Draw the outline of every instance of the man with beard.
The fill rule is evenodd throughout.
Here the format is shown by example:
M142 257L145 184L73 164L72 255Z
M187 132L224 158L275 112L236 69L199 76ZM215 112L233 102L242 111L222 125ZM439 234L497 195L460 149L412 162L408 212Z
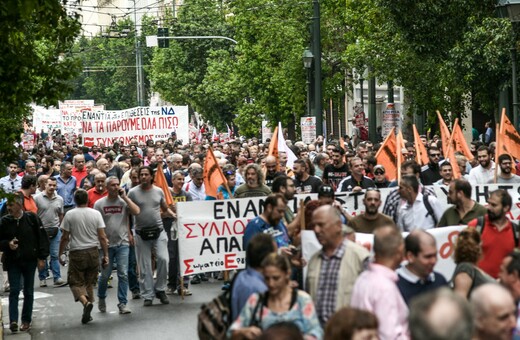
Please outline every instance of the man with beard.
M271 189L272 189L272 185L274 180L277 176L284 175L285 175L285 171L277 171L277 162L276 157L271 155L272 156L267 156L265 159L265 165L266 169L265 176L265 185Z
M397 283L399 289L407 305L409 305L413 298L421 294L443 287L447 287L447 282L443 275L433 270L437 262L437 248L435 238L429 233L422 230L414 230L405 238L405 260L407 260L407 264L398 269L397 272L399 279Z
M249 242L255 234L263 233L270 234L273 238L279 248L284 247L289 247L290 241L287 229L283 223L282 219L284 216L287 206L287 201L282 194L278 193L279 194L271 194L265 199L263 207L263 213L251 220L247 225L244 233L243 242L244 248L247 248Z
M468 181L464 179L458 179L451 182L449 186L448 197L448 203L454 204L446 210L439 221L437 227L460 225L466 225L471 221L481 216L484 216L487 212L486 208L475 201L471 199L472 187Z
M469 222L467 227L475 227L481 233L482 253L482 257L478 264L481 269L494 278L498 277L500 265L505 257L514 250L518 243L516 232L517 226L512 223L507 217L507 215L511 209L512 205L512 198L506 190L499 189L490 193L488 200L487 214Z
M266 196L271 193L271 189L264 184L263 175L262 171L259 165L253 163L246 166L244 172L245 172L246 182L238 187L235 192L235 198L244 198L251 197Z
M59 172L54 170L54 158L50 156L44 156L41 160L41 165L42 171L37 175L39 176L43 175L47 175L51 177L55 177L55 176L59 175Z
M20 190L22 181L22 177L18 176L17 170L18 166L16 162L11 162L9 165L9 173L7 176L0 178L0 189L7 193L14 193Z
M513 161L512 157L508 154L501 154L498 158L498 163L500 167L500 172L496 179L496 184L505 184L520 183L520 176L516 175L512 173ZM494 178L487 183L495 183Z
M480 146L477 152L477 156L479 165L475 167L470 171L468 179L472 185L483 184L488 183L494 179L495 163L491 160L491 156L490 149L485 146Z
M365 207L365 212L354 217L348 222L348 226L352 227L356 232L365 233L373 233L375 229L384 226L396 226L392 218L378 212L381 205L381 194L378 189L370 188L366 190L363 200L363 203Z
M295 176L294 182L296 189L296 193L299 194L318 193L319 189L322 185L322 181L317 177L309 175L309 170L305 161L301 159L299 159L294 162L293 168L293 172Z
M355 157L350 160L350 165L351 175L342 180L338 185L337 192L357 192L371 187L375 187L373 180L368 177L364 176L364 168L363 159Z
M449 185L453 180L453 170L452 166L450 162L446 161L446 162L441 163L439 172L440 172L441 179L432 184L441 186L445 185Z
M436 147L431 147L428 151L429 163L421 168L421 183L424 185L431 185L436 182L442 178L440 172L439 163L441 155L440 150Z
M332 151L332 164L326 165L323 174L323 183L328 184L336 191L338 188L340 183L344 178L348 176L348 167L344 160L345 150L338 146Z

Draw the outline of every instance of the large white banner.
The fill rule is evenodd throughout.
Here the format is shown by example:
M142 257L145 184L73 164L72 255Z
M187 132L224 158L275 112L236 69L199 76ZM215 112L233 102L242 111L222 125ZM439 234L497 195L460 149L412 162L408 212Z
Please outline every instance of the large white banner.
M177 203L177 208L179 235L180 263L183 275L195 274L204 272L234 269L240 269L245 267L245 255L242 242L243 233L248 222L261 213L264 198L237 199L218 201L183 202ZM452 247L459 229L446 228L438 228L432 231L438 242L439 252L439 270L444 274L450 274L454 267L450 266ZM480 185L473 187L473 198L484 206L490 192L499 188L506 189L512 195L514 204L508 217L514 220L520 219L520 198L520 185ZM336 198L353 216L365 211L362 201L364 193L350 193L344 192L336 194ZM438 198L445 209L449 207L446 187L436 186L435 190ZM306 201L317 198L316 193L307 195L298 195L290 204L293 211L297 211L300 199ZM381 189L382 200L381 211L388 193L397 188ZM364 237L370 237L360 233L358 238L361 243L372 243Z
M98 111L82 110L82 125L84 144L87 146L104 144L111 145L117 141L125 145L129 144L131 139L135 138L140 142L145 142L148 140L166 140L170 137L172 132L176 132L177 138L185 143L189 142L189 135L188 106L164 106L162 107L138 107L125 110L113 111L102 110Z
M65 134L66 133L70 135L78 135L82 133L82 117L81 110L95 110L94 100L67 100L63 102L59 102L59 108L61 116L62 128L62 133Z
M51 133L53 129L62 129L61 114L59 109L46 109L45 107L34 105L30 105L33 110L32 116L33 118L33 123L32 123L35 132L39 133L42 131Z

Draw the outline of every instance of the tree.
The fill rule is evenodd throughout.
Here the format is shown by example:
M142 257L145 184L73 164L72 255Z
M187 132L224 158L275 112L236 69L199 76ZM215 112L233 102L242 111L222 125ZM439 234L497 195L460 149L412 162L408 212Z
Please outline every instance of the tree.
M13 0L4 0L0 6L0 111L2 115L0 119L0 134L2 138L0 145L0 159L5 162L16 155L13 145L19 138L23 128L21 123L30 113L29 103L48 105L57 105L58 100L63 98L70 89L70 85L67 81L77 74L79 67L78 61L68 53L73 45L75 37L79 34L80 26L77 17L68 15L61 1L55 0L42 1L30 0L23 1Z

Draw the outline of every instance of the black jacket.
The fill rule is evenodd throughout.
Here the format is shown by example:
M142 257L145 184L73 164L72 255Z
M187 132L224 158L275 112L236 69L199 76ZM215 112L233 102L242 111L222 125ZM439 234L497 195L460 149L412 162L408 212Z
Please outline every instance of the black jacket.
M443 177L440 174L440 168L438 164L432 163L431 162L426 165L422 167L422 171L420 176L421 180L422 185L432 185Z
M4 265L8 271L10 264L19 264L34 261L38 259L46 259L49 254L49 240L46 232L38 216L31 212L24 212L22 217L18 220L10 215L3 216L0 222L0 250L5 253ZM19 249L12 251L9 246L9 243L15 236L19 242Z

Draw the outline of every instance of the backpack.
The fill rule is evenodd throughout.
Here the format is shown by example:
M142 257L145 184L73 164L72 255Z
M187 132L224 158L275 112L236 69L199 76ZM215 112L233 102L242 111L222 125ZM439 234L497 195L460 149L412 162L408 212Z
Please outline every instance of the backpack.
M480 216L478 217L477 218L477 223L475 227L479 234L482 235L485 225L485 220L484 216ZM518 244L520 231L519 225L511 221L512 225L512 229L515 243L515 248Z
M229 327L234 320L232 320L231 297L234 283L238 275L238 272L233 278L233 279L228 290L218 296L208 303L202 305L201 310L198 315L198 327L197 325L198 335L200 340L223 340L227 338L226 334Z
M424 205L427 211L427 215L426 216L430 215L434 221L434 225L437 226L438 222L437 218L434 212L430 202L429 203L429 198L430 194L426 193L424 194L423 195L424 199L423 200Z

